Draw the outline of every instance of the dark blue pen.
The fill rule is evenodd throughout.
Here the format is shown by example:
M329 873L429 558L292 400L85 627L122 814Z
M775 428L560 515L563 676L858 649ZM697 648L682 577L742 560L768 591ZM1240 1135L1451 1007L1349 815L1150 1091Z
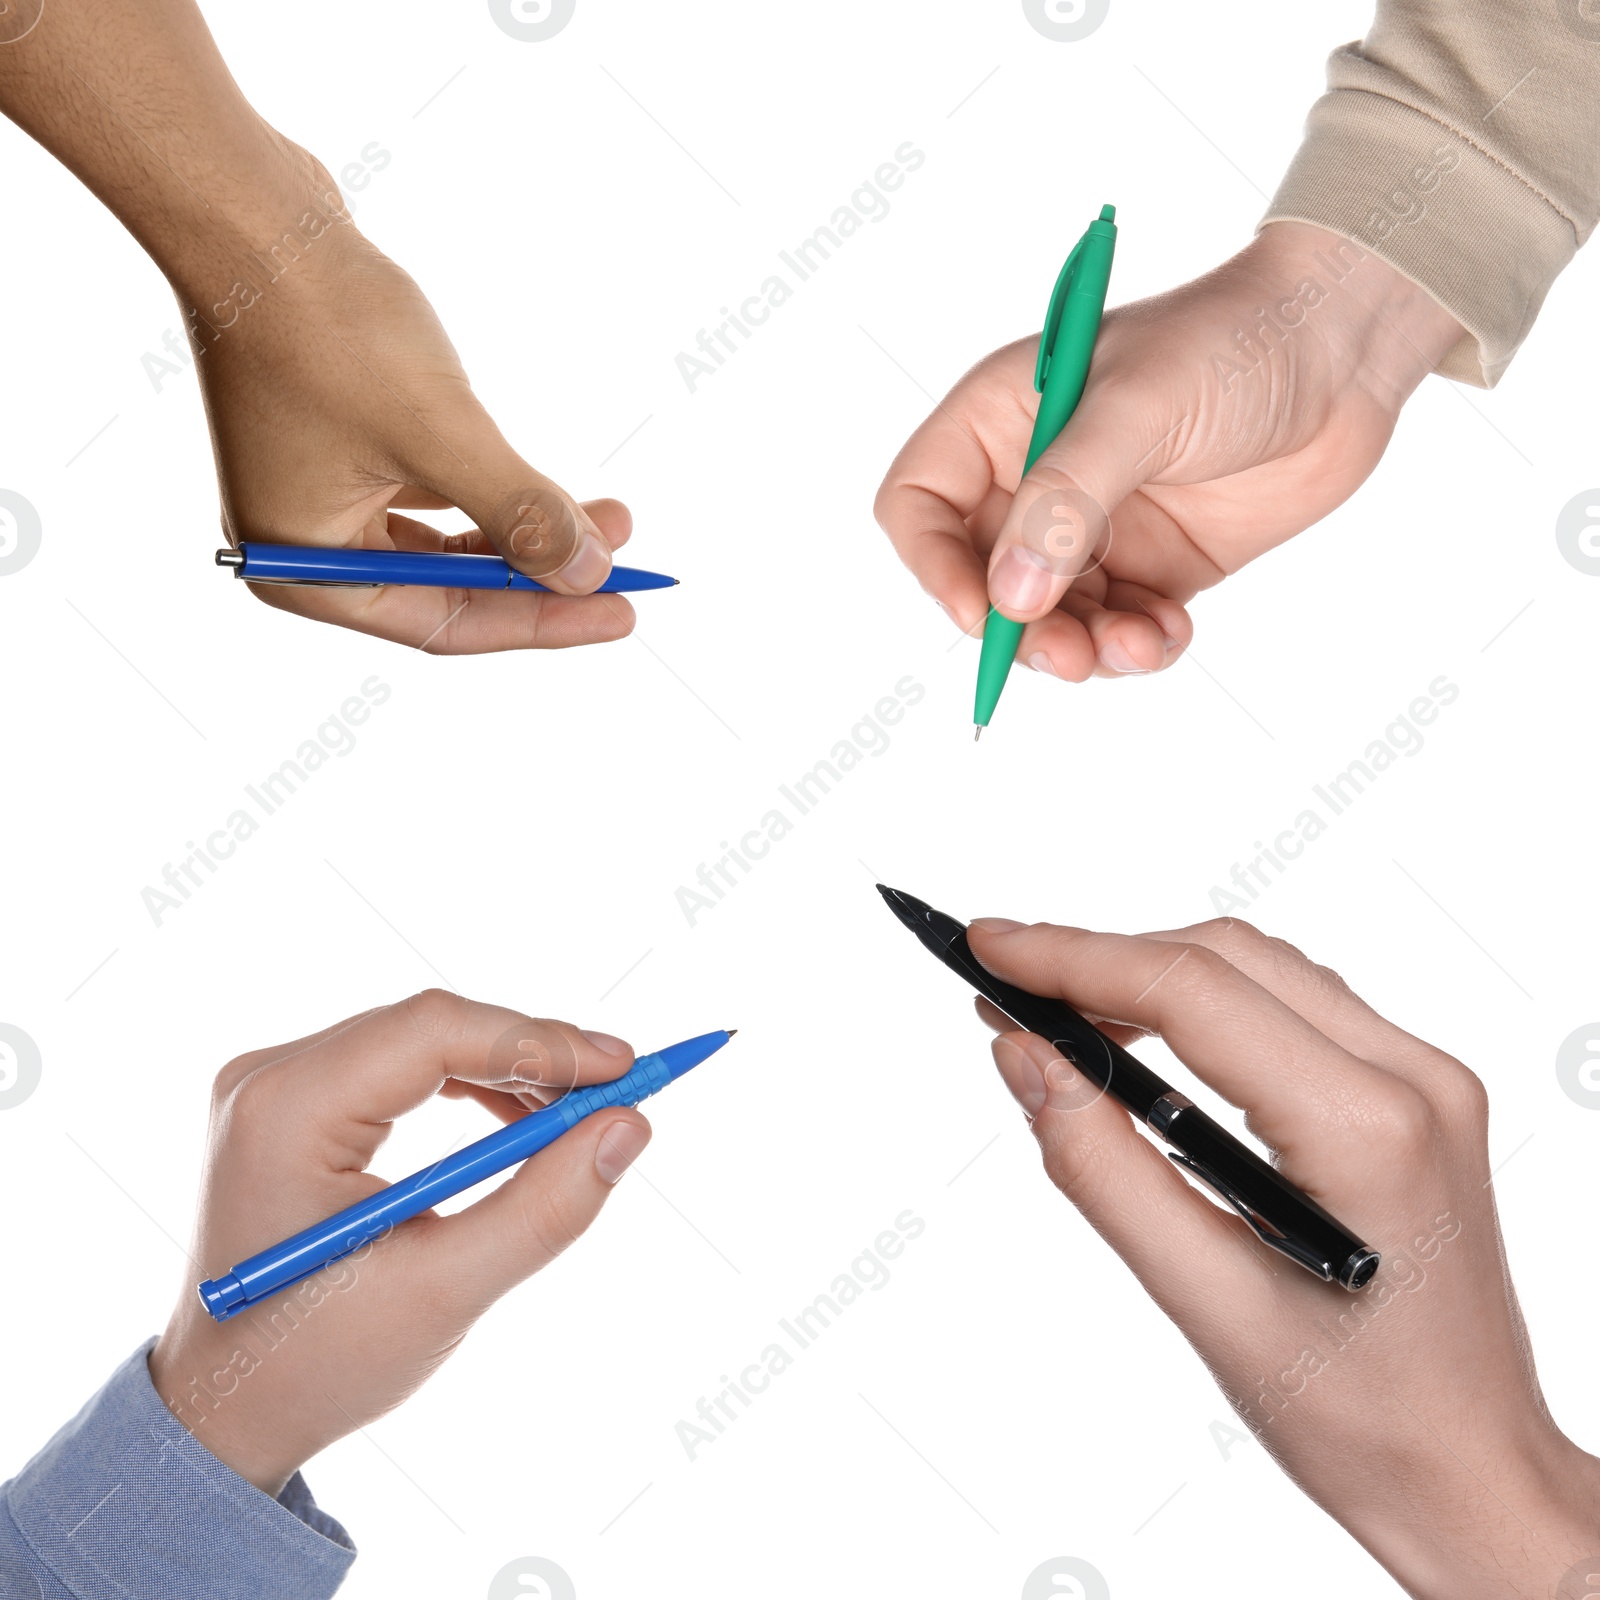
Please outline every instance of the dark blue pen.
M545 1148L584 1117L611 1106L633 1106L662 1089L723 1047L736 1030L722 1030L678 1043L637 1059L633 1067L619 1079L574 1089L541 1110L532 1113L238 1264L232 1270L197 1285L201 1302L215 1321L227 1320L386 1234L403 1222Z
M496 555L268 544L248 541L216 552L216 565L233 569L235 577L253 583L367 587L401 585L482 590L553 591L517 571ZM596 593L627 593L675 586L678 580L669 576L615 565Z

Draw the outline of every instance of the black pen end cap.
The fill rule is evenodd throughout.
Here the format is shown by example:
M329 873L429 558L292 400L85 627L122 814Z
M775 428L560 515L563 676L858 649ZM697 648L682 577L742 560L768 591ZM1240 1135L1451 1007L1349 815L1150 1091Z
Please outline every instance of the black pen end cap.
M1381 1256L1376 1252L1363 1248L1350 1255L1339 1274L1339 1282L1350 1291L1359 1290L1371 1281L1381 1263Z

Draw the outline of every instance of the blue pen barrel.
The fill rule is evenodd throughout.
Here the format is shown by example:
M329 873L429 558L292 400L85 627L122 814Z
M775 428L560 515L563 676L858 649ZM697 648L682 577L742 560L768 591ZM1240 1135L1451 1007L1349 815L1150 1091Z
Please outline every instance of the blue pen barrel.
M328 583L346 585L400 585L481 590L550 592L544 585L514 570L498 555L268 544L245 540L238 547L244 561L233 570L243 581L269 583ZM596 593L632 592L674 586L674 578L621 566L614 567Z
M218 1322L229 1318L376 1240L405 1221L539 1152L584 1118L606 1107L637 1104L692 1068L727 1041L727 1033L702 1035L637 1060L631 1070L618 1079L572 1090L551 1105L529 1115L242 1262L228 1272L198 1285L199 1296L208 1313Z
M244 1262L220 1278L200 1285L200 1297L211 1315L221 1321L374 1241L401 1223L548 1146L588 1112L572 1102L589 1093L582 1090L489 1135L440 1162L390 1186L379 1195L345 1209Z

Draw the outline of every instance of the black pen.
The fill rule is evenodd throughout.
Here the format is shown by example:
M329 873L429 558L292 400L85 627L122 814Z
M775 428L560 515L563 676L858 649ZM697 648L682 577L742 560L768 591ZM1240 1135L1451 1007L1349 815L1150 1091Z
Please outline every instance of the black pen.
M965 925L908 894L879 884L879 892L900 921L938 958L1023 1029L1044 1038L1092 1082L1109 1093L1173 1148L1168 1157L1207 1185L1238 1214L1262 1242L1319 1277L1354 1292L1370 1282L1381 1259L1292 1183L1117 1043L1063 1002L1030 994L988 973L970 949Z

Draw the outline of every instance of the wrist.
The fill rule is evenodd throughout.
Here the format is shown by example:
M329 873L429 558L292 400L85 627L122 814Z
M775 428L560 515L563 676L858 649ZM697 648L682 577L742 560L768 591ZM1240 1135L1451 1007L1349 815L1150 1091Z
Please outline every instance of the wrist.
M233 179L226 194L189 227L175 227L149 250L186 309L204 325L227 325L288 270L312 255L327 256L329 242L355 231L351 213L329 171L309 153L262 123L250 143L249 163ZM204 327L193 329L204 340Z
M185 1341L170 1325L147 1357L152 1386L175 1419L219 1461L274 1500L306 1459L288 1459L288 1454L278 1449L249 1406L248 1370L241 1371L236 1353L207 1348L207 1340Z
M1415 1514L1401 1527L1386 1510L1379 1537L1362 1540L1414 1600L1511 1600L1529 1594L1569 1600L1568 1589L1556 1587L1573 1566L1590 1562L1600 1572L1600 1462L1551 1429L1551 1437L1535 1445L1484 1456L1470 1466L1453 1456L1446 1470L1433 1472L1429 1491L1407 1497ZM1580 1585L1571 1595L1586 1595L1589 1586Z
M1284 221L1267 224L1240 256L1270 308L1275 298L1314 325L1338 373L1347 381L1359 383L1393 413L1462 336L1461 325L1425 289L1368 249L1328 229L1304 223Z

